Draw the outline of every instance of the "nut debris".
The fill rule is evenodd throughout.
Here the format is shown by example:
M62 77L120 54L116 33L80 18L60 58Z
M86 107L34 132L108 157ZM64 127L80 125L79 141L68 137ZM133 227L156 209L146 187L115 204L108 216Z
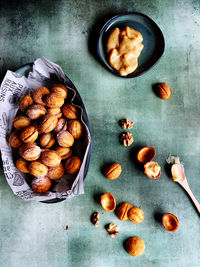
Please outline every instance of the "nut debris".
M134 122L131 121L127 118L125 119L120 120L120 126L124 129L131 129L133 126Z
M114 238L118 235L119 231L119 226L115 225L117 224L110 223L106 228L106 229L110 235L111 238Z
M128 133L122 133L120 137L121 142L123 146L128 146L132 145L132 144L134 140L131 133L127 132Z
M91 221L94 225L96 228L99 224L98 219L99 221L100 213L98 212L94 212L91 217Z

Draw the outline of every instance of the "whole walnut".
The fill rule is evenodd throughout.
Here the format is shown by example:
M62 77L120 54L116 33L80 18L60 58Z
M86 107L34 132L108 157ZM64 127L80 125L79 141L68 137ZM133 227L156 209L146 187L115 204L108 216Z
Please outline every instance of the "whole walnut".
M30 125L31 122L30 119L24 116L19 116L14 119L13 120L13 126L18 130L26 127Z
M41 159L42 163L49 167L55 167L59 166L61 162L61 158L57 152L53 150L46 150L41 153Z
M29 126L27 127L22 129L20 134L20 138L22 142L27 143L32 143L36 140L38 136L38 132L36 127L34 126Z
M48 88L46 87L39 87L41 88L37 88L33 93L33 96L34 102L38 104L43 105L45 106L46 104L44 100L45 96L49 94L50 94L50 92Z
M40 157L41 151L40 147L38 146L34 143L28 143L21 145L19 149L19 153L21 156L23 158L28 161L31 161L36 160Z
M70 120L68 124L68 131L72 134L75 139L79 139L83 134L83 128L82 124L79 120L75 119L76 120Z
M58 133L57 136L57 140L60 146L65 147L71 147L74 143L74 137L67 131L62 131Z
M16 162L16 166L21 172L25 173L29 173L29 162L28 162L22 158L19 158Z
M48 171L48 167L43 164L39 161L34 161L30 163L29 166L29 173L35 177L42 177L47 175Z
M29 95L22 96L19 101L19 109L23 112L25 112L26 109L33 104L33 100L31 96L28 94Z
M40 117L45 115L46 114L46 110L44 106L40 104L34 104L30 106L29 106L26 113L31 120L34 120L39 118Z
M77 108L73 105L69 103L66 103L62 108L62 112L64 116L68 119L76 119L78 116L78 112Z
M10 146L14 148L18 148L20 147L22 143L19 137L19 132L17 131L13 131L15 132L12 132L9 138L9 142Z
M64 103L64 98L59 95L60 94L54 93L50 93L52 94L47 95L45 99L46 105L51 108L60 108Z
M51 89L51 92L56 93L65 99L66 97L67 99L68 92L67 88L63 85L61 84L54 84Z
M123 221L127 221L128 219L128 218L127 214L130 208L132 208L132 205L129 203L126 202L122 204L118 207L117 211L117 215L119 219Z
M77 156L72 156L68 158L65 164L65 169L68 174L74 174L78 172L81 166L81 161L79 157Z
M60 165L56 167L50 167L48 171L48 174L47 174L49 178L53 180L57 180L61 178L64 174L65 172L64 167L62 163L60 163Z
M44 193L49 190L52 184L51 180L46 176L45 177L33 178L31 182L31 187L34 192L39 193L39 194Z
M131 237L126 241L125 245L127 252L132 256L139 256L143 253L145 249L145 245L143 240L141 238L137 237Z
M41 146L42 147L47 149L52 147L55 143L55 138L54 138L52 133L44 133L40 136L39 143Z
M52 115L47 115L43 117L40 123L39 128L42 133L48 133L54 130L57 125L58 120L57 117L56 117Z

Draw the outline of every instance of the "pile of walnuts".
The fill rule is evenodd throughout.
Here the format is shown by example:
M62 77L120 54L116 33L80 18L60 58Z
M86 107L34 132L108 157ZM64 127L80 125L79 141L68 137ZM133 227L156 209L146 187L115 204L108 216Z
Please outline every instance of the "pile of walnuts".
M72 147L76 139L78 139L82 137L84 130L82 123L78 119L79 113L76 107L70 103L65 102L68 95L68 90L63 84L54 84L50 90L46 87L37 88L32 95L29 94L21 97L19 103L20 115L16 117L13 121L14 130L9 137L9 143L11 147L18 149L20 157L16 160L16 166L22 173L29 173L32 177L30 184L33 191L37 193L43 193L49 190L52 184L52 180L59 180L65 173L72 174L77 173L81 165L81 160L78 156L72 155Z

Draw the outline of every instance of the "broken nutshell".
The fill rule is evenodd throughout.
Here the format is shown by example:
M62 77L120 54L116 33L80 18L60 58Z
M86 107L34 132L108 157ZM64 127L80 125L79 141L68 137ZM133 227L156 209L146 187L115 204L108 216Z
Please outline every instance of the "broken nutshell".
M123 146L128 146L132 145L132 144L134 140L131 133L127 132L128 133L122 133L120 137L120 140Z
M137 155L137 159L140 163L144 164L153 160L156 154L156 151L154 147L153 147L146 146L142 148L138 151Z
M172 232L178 231L177 230L179 225L179 221L177 217L173 214L169 213L165 213L162 217L162 223L166 230Z
M112 193L106 193L102 195L101 196L100 203L103 209L109 212L111 212L115 210L116 206L116 201Z
M120 126L124 129L131 129L133 126L134 122L131 121L126 118L127 119L124 119L120 120Z
M95 225L93 226L97 226L95 227L99 226L99 222L97 221L99 221L100 213L98 212L94 212L91 217L91 222Z
M118 235L119 231L119 226L115 225L117 224L111 223L106 227L106 229L109 233L111 238L114 238Z

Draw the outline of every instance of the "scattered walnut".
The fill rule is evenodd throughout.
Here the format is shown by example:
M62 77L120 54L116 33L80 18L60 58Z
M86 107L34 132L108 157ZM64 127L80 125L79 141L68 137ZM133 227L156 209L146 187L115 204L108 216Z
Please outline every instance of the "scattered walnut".
M98 226L99 224L98 220L99 220L100 215L99 212L94 212L91 217L91 222L95 225L93 226Z
M120 138L121 142L122 142L123 146L130 146L133 142L134 140L131 133L127 132L128 133L122 133L122 134Z
M109 233L111 238L115 238L118 234L119 228L120 227L115 224L111 223L106 227L106 229Z
M133 126L134 122L131 121L126 118L126 119L121 120L120 122L120 126L124 129L131 129Z

